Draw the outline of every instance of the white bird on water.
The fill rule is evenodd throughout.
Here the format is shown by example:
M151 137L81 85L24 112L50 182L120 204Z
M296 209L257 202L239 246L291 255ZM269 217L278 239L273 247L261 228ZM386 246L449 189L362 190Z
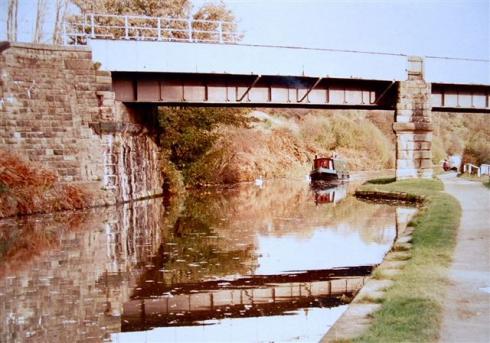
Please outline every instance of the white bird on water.
M263 177L262 179L262 175L261 177L260 175L258 179L255 179L255 185L261 187L263 186L264 182Z

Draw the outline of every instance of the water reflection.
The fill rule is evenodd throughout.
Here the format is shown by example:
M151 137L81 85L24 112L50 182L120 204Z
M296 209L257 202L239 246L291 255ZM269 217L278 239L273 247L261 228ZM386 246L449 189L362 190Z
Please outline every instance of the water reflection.
M348 192L348 183L334 184L324 184L326 183L318 185L318 184L312 186L312 190L314 194L314 200L316 205L325 204L336 203L340 201L346 197Z
M198 325L225 318L239 318L269 316L282 314L287 315L289 311L294 311L300 308L321 308L338 306L346 303L364 283L367 275L371 271L371 267L360 267L350 269L328 270L291 274L284 276L277 275L273 277L249 277L228 282L204 282L197 284L184 284L174 285L170 288L160 287L149 287L143 296L141 292L130 301L124 304L123 324L122 331L136 331L165 326L181 326Z
M313 193L305 183L278 182L262 188L247 185L225 190L207 190L190 195L185 201L164 210L161 200L155 199L115 208L99 209L80 213L33 217L0 222L0 255L2 259L0 270L0 321L0 342L109 341L170 341L210 340L215 341L241 337L245 341L284 340L288 331L291 337L313 340L319 338L343 311L343 307L361 286L372 265L380 262L395 237L397 225L404 226L410 214L385 205L367 204L348 196L338 202L316 206ZM346 188L335 190L338 194L349 192ZM288 330L274 330L277 325Z

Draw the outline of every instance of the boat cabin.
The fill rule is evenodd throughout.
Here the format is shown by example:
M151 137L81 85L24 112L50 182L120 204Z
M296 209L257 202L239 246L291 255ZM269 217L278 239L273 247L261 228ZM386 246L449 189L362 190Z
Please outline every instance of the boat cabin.
M342 172L347 172L347 169L346 162L342 160L336 159L329 157L323 157L319 158L315 158L313 166L314 171L315 170L320 168L331 169Z
M330 169L334 169L334 163L332 158L315 158L314 163L313 169L323 168Z

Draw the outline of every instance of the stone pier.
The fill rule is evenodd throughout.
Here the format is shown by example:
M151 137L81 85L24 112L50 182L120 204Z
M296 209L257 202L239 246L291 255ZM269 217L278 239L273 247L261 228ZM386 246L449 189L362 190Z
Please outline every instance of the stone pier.
M430 84L425 82L424 77L424 72L423 59L419 57L409 57L408 62L408 80L399 82L395 116L396 116L393 128L397 137L396 152L396 179L423 178L431 178L433 174L432 163L432 135L431 112L431 88Z

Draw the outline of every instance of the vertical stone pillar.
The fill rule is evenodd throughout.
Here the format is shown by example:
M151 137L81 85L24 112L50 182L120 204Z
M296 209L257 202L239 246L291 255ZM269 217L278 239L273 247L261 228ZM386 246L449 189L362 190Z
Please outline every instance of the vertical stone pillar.
M396 179L423 178L431 178L433 174L432 163L432 135L431 112L431 89L430 84L426 83L424 79L424 74L423 59L420 57L408 57L408 80L399 82L396 109L396 118L393 127L397 137L396 156Z

